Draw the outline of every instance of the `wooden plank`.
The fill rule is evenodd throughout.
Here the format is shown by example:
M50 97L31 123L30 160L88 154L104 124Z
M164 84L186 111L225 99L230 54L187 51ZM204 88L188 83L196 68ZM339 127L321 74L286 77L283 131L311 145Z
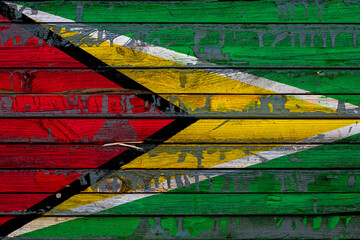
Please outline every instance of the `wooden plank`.
M95 168L103 164L127 149L127 148L119 146L107 147L105 148L100 145L74 145L70 146L66 145L35 145L26 144L22 145L0 145L0 168L71 168L75 169L82 168Z
M297 119L276 119L272 120L266 119L221 119L216 120L212 119L201 119L196 122L166 141L166 143L194 143L198 142L203 143L296 143L300 141L303 143L324 143L339 140L345 137L342 132L346 129L350 137L351 131L357 129L356 120L332 120L328 119L324 120L309 119L305 120ZM353 138L352 143L357 142L356 138ZM350 124L352 128L349 133ZM348 143L350 142L344 139Z
M143 155L132 164L125 165L123 168L139 169L150 168L163 169L180 168L196 169L200 166L207 168L214 166L219 169L226 168L234 169L244 167L246 163L252 163L249 168L306 169L310 168L325 169L341 169L360 168L360 147L356 144L328 144L315 147L313 145L299 144L295 144L288 146L284 146L276 144L267 144L261 145L249 144L245 145L233 144L229 145L225 144L214 144L184 145L164 144L155 148L150 144L142 144L144 151L154 148L154 149ZM79 169L88 169L97 167L126 150L127 148L119 146L105 147L98 145L28 145L0 145L0 168L3 169ZM217 166L223 163L229 162L237 159L241 159L234 165ZM259 154L260 162L252 162L249 156ZM275 156L279 159L272 159L270 152ZM269 152L260 156L259 153Z
M125 170L119 171L103 180L91 185L91 189L95 192L104 193L124 192L157 193L171 191L168 193L193 193L197 192L206 193L254 193L263 192L267 193L292 192L337 192L342 193L359 191L356 182L359 177L357 170L270 170L250 170L246 169L236 170L213 170L209 169L199 170L173 170Z
M134 201L119 205L114 202L110 203L109 201L118 201L116 202L128 201L128 195L119 194L108 201L98 202L96 208L80 209L72 208L75 204L82 205L93 199L100 199L94 194L85 194L80 198L74 198L75 203L70 199L62 204L63 210L51 210L43 215L52 216L55 214L59 216L87 216L95 213L100 210L99 215L108 216L122 216L151 215L155 216L188 215L213 215L220 216L225 215L229 216L234 215L274 215L299 214L303 215L324 214L354 214L358 211L359 197L360 193L300 193L272 194L254 193L242 194L230 193L224 194L220 193L186 194L181 193L175 194L159 194L151 196L147 195L145 201ZM6 204L13 202L23 201L21 194L0 194L0 199ZM44 209L37 211L29 211L25 210L6 212L0 213L0 215L11 216L44 213ZM166 204L163 203L164 195L166 195ZM29 195L35 196L38 194L34 193Z
M349 170L306 170L264 169L258 170L242 169L224 170L215 169L179 170L175 169L153 170L142 169L136 170L123 170L112 173L109 175L107 170L97 170L91 169L75 170L61 169L63 170L43 169L41 170L0 170L0 192L3 193L56 193L59 189L58 184L64 181L73 181L79 179L86 174L90 172L95 176L109 176L102 180L90 177L90 189L86 190L83 194L106 193L118 193L129 194L140 193L159 194L163 192L176 193L251 193L285 193L289 192L298 193L304 192L311 193L325 192L334 193L359 193L360 187L357 182L360 178L360 171L355 169Z
M51 227L46 228L20 236L12 238L18 240L38 239L45 235L53 238L60 237L64 237L72 239L86 236L86 239L123 238L130 239L158 238L175 239L185 238L208 239L257 239L261 238L268 239L278 239L286 237L292 239L332 239L337 238L342 239L345 235L347 239L358 239L360 222L358 215L346 216L337 215L331 216L317 215L319 216L231 216L222 217L214 216L198 216L154 217L150 216L136 217L102 217L68 218L68 222L60 224L61 228ZM66 218L63 217L47 217L39 219L38 223L27 226L22 232L25 233L40 227L46 223L56 223ZM70 233L62 231L60 229L74 229L78 229Z
M327 144L323 145L313 144L298 144L281 146L272 144L256 145L251 144L241 145L234 144L228 145L224 144L220 145L216 144L182 145L168 145L162 144L122 167L128 169L151 168L155 169L164 168L215 168L219 169L227 168L231 169L236 168L267 168L274 169L285 168L290 169L297 168L301 169L305 168L328 169L336 168L345 169L357 168L359 159L359 146L345 143L352 142L353 138L357 139L357 134L352 137L348 137L345 141L341 140L337 142L339 144Z
M241 80L233 81L231 87L220 87L222 81L226 78L230 78L237 74L243 76L243 80L249 79L253 85L261 85L264 79L268 79L277 82L303 89L300 94L310 94L333 95L331 97L358 105L357 100L353 101L349 94L360 94L360 85L357 80L360 78L360 71L354 70L318 69L314 70L298 69L210 69L201 70L191 69L120 69L121 73L132 78L153 91L160 94L252 94L271 94L266 88L271 87L271 83L255 89L245 84L241 84ZM108 74L109 70L105 69L96 69L96 71L88 69L7 69L0 68L0 88L3 93L64 94L82 94L86 93L90 94L117 93L116 91L128 93L140 94L143 90L136 88L121 90L121 87L102 76ZM284 94L299 94L295 89L290 87L283 89L278 83L276 92ZM342 99L341 95L348 95Z
M39 25L25 24L15 25L23 31L11 31L13 35L5 34L4 43L15 37L26 38L35 38L43 36L44 31L55 32L57 35L47 34L47 44L60 48L65 52L69 42L113 67L211 67L215 64L230 67L305 67L309 68L334 67L358 68L360 62L357 56L359 51L357 47L359 41L356 36L360 33L358 25L299 24L295 25L267 24L253 24L249 25L235 24L132 24L130 28L128 24L99 24L85 25L57 23L51 29L39 28ZM9 43L10 47L2 47L0 58L7 61L0 61L3 67L73 67L82 68L81 64L69 63L66 56L62 56L58 50L48 46L44 47L42 41L38 41L25 47L17 43ZM2 29L11 29L12 23L0 23ZM98 34L100 28L103 33L103 37L95 39L94 34ZM55 40L59 34L63 38L60 42ZM60 55L52 55L53 51L58 51ZM22 58L16 57L20 54L24 55ZM31 63L25 59L32 59ZM6 59L5 55L12 57Z
M3 93L37 93L44 94L49 93L64 92L75 89L82 90L92 89L93 91L97 90L101 92L103 88L110 90L120 90L121 87L92 70L88 69L0 69L0 86Z
M174 119L53 119L13 119L10 121L7 119L0 119L0 132L2 132L0 139L0 143L55 143L59 144L68 143L110 143L119 142L140 143L146 139L146 143L178 143L182 144L193 143L235 143L256 144L281 143L285 144L301 142L302 143L329 143L357 133L360 127L357 125L358 119L345 120L341 119L201 119L192 124L169 139L165 139L160 136L149 137L158 130L174 122ZM344 143L359 143L359 137L354 137L351 141L344 139Z
M0 118L46 118L50 117L63 118L159 118L191 117L204 118L328 118L337 118L342 119L359 117L359 113L360 95L342 95L342 98L346 98L348 102L359 103L355 105L346 105L343 101L332 98L327 98L320 95L245 95L205 94L161 94L161 97L153 94L115 94L117 90L109 90L103 89L103 91L113 91L113 94L100 95L96 94L37 95L33 94L4 94L0 95ZM158 109L161 104L161 98L164 98L172 104L177 106L189 114L177 111L174 107L165 108L161 113ZM122 89L118 91L121 93Z
M7 170L5 171L1 171L1 180L3 180L0 185L0 192L17 192L38 193L52 193L56 192L60 190L67 185L83 176L89 172L89 170L58 171L46 170L15 170L11 171Z
M90 118L107 118L111 117L124 118L166 118L178 116L187 117L185 113L180 113L173 108L167 110L164 114L157 109L160 104L160 97L156 95L114 95L90 95L86 94L76 95L20 95L8 95L0 95L0 113L2 118L51 117ZM143 98L153 99L154 102L144 101Z
M2 133L0 138L0 142L25 143L95 143L118 142L140 142L160 129L174 121L173 119L125 119L121 120L117 119L13 119L10 121L7 119L0 119L1 126L0 128ZM155 141L161 140L156 138Z
M17 195L11 194L3 195L2 197L2 201L1 210L8 213L11 213L19 211L22 212L26 209L27 209L38 203L40 201L47 197L51 196L51 194L44 194L38 193L40 194L25 194Z
M217 94L222 95L235 94L254 95L258 94L265 95L270 95L277 93L292 95L303 94L322 94L332 99L325 99L321 97L312 99L307 96L305 100L317 104L329 100L336 99L345 103L345 110L350 107L348 103L355 105L359 104L357 97L350 95L360 93L360 86L357 80L360 76L360 71L338 70L278 70L270 69L266 70L256 69L228 69L224 70L218 69L193 70L188 69L121 69L121 73L135 80L149 89L166 97L170 100L169 94L187 94L210 95L215 99ZM41 93L68 94L92 94L96 95L105 94L136 94L147 93L137 88L123 89L102 75L109 75L109 70L105 70L73 69L0 69L0 85L1 93ZM237 81L230 79L235 75L243 76ZM128 99L134 104L135 99ZM3 103L5 108L10 103ZM149 103L155 102L150 98ZM60 107L62 103L56 102ZM264 80L269 78L271 81ZM204 104L197 107L203 107Z
M360 11L357 2L352 0L338 1L325 0L320 2L312 1L305 2L298 0L293 1L287 0L265 0L253 2L244 0L233 2L216 1L168 1L164 2L158 1L102 1L98 2L86 1L71 2L51 1L33 1L29 2L19 1L11 1L33 8L32 14L37 15L41 15L36 9L64 17L70 20L80 22L125 22L129 23L138 22L217 22L221 23L234 22L239 23L266 22L286 22L297 23L301 22L350 23L358 23L358 19L356 13ZM19 7L17 12L22 13L28 10ZM49 22L56 21L56 19L44 19L43 22Z

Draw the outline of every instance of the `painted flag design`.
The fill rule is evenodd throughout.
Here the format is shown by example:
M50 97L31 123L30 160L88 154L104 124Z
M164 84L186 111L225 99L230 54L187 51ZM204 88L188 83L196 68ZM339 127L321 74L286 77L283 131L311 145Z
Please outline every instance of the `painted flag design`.
M238 25L234 24L177 24L160 23L152 24L99 24L112 21L105 16L92 22L84 9L101 9L102 5L64 3L57 12L57 3L37 5L1 2L1 33L7 40L1 42L1 87L5 93L1 96L1 119L2 169L0 230L3 236L25 238L152 238L237 238L255 235L249 230L259 229L258 237L279 237L285 230L299 238L308 237L310 233L320 237L356 234L358 197L356 181L358 176L358 148L360 128L358 124L358 96L349 94L348 88L357 90L357 83L348 80L358 78L357 70L329 70L325 67L336 67L343 57L349 67L357 67L355 41L351 48L336 48L336 36L328 39L311 37L309 42L298 32L300 47L310 45L311 49L292 48L296 41L281 49L284 38L293 39L291 35L278 34L272 41L273 27L262 23ZM304 25L297 27L310 36L325 29L321 24ZM236 38L252 39L255 30L259 51L251 51L251 44ZM327 59L328 47L318 48L317 44L328 44L332 44L333 62ZM278 25L279 31L297 32L285 25ZM342 35L338 41L340 45L349 38ZM244 71L240 69L248 64L255 68ZM308 52L299 61L293 57ZM358 31L356 25L347 32ZM284 65L290 69L272 68ZM325 70L312 70L311 65ZM77 15L69 14L75 8ZM231 32L233 41L227 41ZM261 68L266 63L270 68Z

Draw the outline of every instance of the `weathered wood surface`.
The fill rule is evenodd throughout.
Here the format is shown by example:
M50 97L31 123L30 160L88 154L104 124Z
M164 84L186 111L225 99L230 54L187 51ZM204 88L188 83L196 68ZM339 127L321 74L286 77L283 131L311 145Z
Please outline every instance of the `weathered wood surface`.
M105 218L97 217L88 217L69 222L64 224L64 228L75 228L78 230L73 234L67 232L40 230L39 232L44 235L55 238L60 236L70 239L77 239L81 238L92 239L104 239L103 236L109 236L108 239L117 239L121 238L132 239L181 239L185 238L208 239L222 239L226 238L235 239L308 239L330 239L335 238L358 239L360 222L358 215L347 216L336 215L332 216L317 215L319 216L280 216L276 217L270 216L240 216L236 217L230 216L223 217L213 216L200 216L192 217L188 216L174 217L109 217ZM66 219L65 217L47 217L42 219L43 222L51 222L56 223L61 220ZM23 240L31 240L40 239L34 235L28 234L22 237L15 237L10 239ZM128 233L121 230L125 224L128 229ZM98 229L97 232L91 232L92 229ZM29 226L25 231L31 229ZM0 217L0 220L5 217Z
M360 168L360 146L356 144L342 144L309 145L303 144L296 144L285 146L278 144L268 144L260 145L248 144L244 145L234 144L229 145L223 144L202 144L198 145L190 144L182 145L164 144L157 147L150 144L142 144L145 153L137 160L129 164L121 167L127 169L193 169L214 167L218 169L228 168L232 169L246 166L247 168L306 169L312 168L321 169L343 169ZM118 146L104 147L98 145L14 145L0 145L0 169L85 169L96 168L129 148ZM234 164L220 165L236 159L241 159ZM257 153L258 159L253 159L251 156ZM274 156L280 157L273 160Z
M360 28L356 25L298 24L294 25L268 24L176 24L131 24L98 24L86 25L57 23L49 26L49 28L33 24L14 25L13 23L1 23L2 49L0 53L1 65L8 68L20 66L36 68L56 67L75 68L85 68L83 64L79 63L75 64L68 61L68 56L63 55L60 50L68 52L71 45L79 46L81 50L100 59L108 65L119 68L124 67L210 67L216 65L231 67L304 67L311 68L332 67L359 68L358 48ZM46 36L47 43L37 37ZM94 67L102 67L97 63L93 62ZM63 37L61 41L57 40L59 36ZM102 37L95 37L101 33ZM16 37L22 41L15 41ZM8 32L14 33L12 37ZM57 51L57 55L52 54Z
M198 1L97 1L73 1L69 2L53 1L10 1L12 2L25 5L35 10L30 12L34 15L42 16L37 10L45 10L56 15L64 16L70 20L86 23L109 22L124 22L128 23L139 22L194 22L198 23L209 22L227 23L232 22L238 23L271 22L279 22L296 23L303 22L348 23L359 23L358 14L360 11L358 1L354 0L348 0L334 1L330 0L318 1L311 0L307 1L295 0L273 0L251 1L242 0L234 2L222 1L215 0L211 1L203 1ZM29 10L19 7L17 11L19 15ZM44 18L43 22L49 23L57 19L48 19Z
M45 194L13 194L0 194L0 198L9 210L0 214L6 216L42 214L49 216L59 215L60 216L70 216L79 217L91 215L108 216L133 216L142 215L163 216L177 216L182 215L189 216L210 215L221 216L225 215L229 216L244 215L273 215L278 216L290 214L295 215L336 214L354 215L358 213L359 197L360 193L272 193L249 193L245 194L231 193L222 194L220 193L188 193L158 194L148 197L149 194L124 194L112 195L111 198L102 194L81 194L67 201L60 206L65 209L56 209L48 211L46 208L37 210L18 210L18 208L23 209L23 205L28 205L27 202L32 198L36 199L47 195ZM75 206L80 206L85 204L92 200L104 198L104 200L88 207L87 206L71 209ZM126 202L132 201L125 206L120 202ZM61 199L62 195L58 193L57 198ZM168 201L172 204L167 204L162 201Z
M339 119L201 119L169 139L164 136L155 135L151 136L158 129L166 127L175 122L174 119L64 119L10 119L0 119L0 143L55 143L59 144L78 143L96 143L101 144L119 142L139 144L143 143L162 143L162 142L175 144L202 143L229 143L242 144L281 143L285 144L300 142L304 144L311 143L316 143L318 144L329 143L360 132L360 126L357 124L359 119L351 119L347 120ZM343 139L343 143L360 143L360 135L355 135L350 139Z
M360 94L360 85L357 80L360 76L360 71L355 70L315 69L317 70L302 69L211 69L191 69L118 69L121 73L138 81L146 87L159 94L238 94L257 94L266 95L278 93L287 94L310 94L335 95L332 97L357 105L356 96L344 98L340 95ZM2 93L63 94L72 94L81 93L96 94L115 93L138 94L148 92L138 88L130 88L122 89L119 85L105 78L111 70L101 69L92 70L88 69L6 69L0 69L0 88ZM222 81L235 75L239 75L239 81L232 81L232 86L227 88L221 85ZM260 87L256 88L241 82L246 80ZM281 83L296 87L296 88L282 86ZM274 81L264 83L264 79L269 79ZM274 91L267 90L273 85Z
M115 94L123 89L103 89L96 94L67 95L61 94L54 95L24 94L0 94L0 118L47 118L51 117L60 118L175 118L183 117L212 118L328 118L336 118L343 119L360 117L360 95L344 95L340 97L355 104L348 106L344 101L335 99L330 96L326 97L319 95L241 95L213 94L164 94L160 96L151 94ZM162 112L158 110L162 98L166 99L172 104L181 108L185 112L180 112L173 107L167 107ZM100 95L101 91L111 93Z
M0 145L0 169L9 168L68 168L79 169L86 168L96 168L112 158L126 150L127 148L119 146L103 147L100 145L70 145L72 146L64 145L31 145L27 144L21 145L16 144L12 145Z
M0 170L0 193L16 194L35 193L53 194L57 192L59 188L57 184L65 179L72 181L80 178L91 171L90 184L90 189L83 192L84 199L88 193L91 199L91 194L102 193L111 194L109 193L138 194L147 193L151 194L155 193L159 194L165 192L169 194L186 193L289 193L299 193L303 192L312 193L360 193L360 187L358 183L360 176L360 171L356 169L348 170L313 170L261 169L257 170L245 169L200 169L196 170L192 169L187 170L169 169L159 170L133 169L117 171L114 173L108 170L97 170L91 169L73 170L63 169L59 170L49 169L39 169L35 170ZM99 181L96 176L108 176L108 177ZM84 180L82 184L88 184ZM21 178L21 182L16 180ZM9 182L14 183L9 186Z
M103 239L102 235L112 236L108 239L117 239L121 237L128 239L141 239L145 238L156 239L175 239L190 238L195 235L197 239L220 239L224 238L239 239L258 239L251 234L254 232L259 232L258 236L267 239L278 239L282 238L291 239L307 238L316 239L329 239L335 236L341 238L345 236L348 239L357 239L359 222L358 216L293 216L271 217L267 216L257 217L246 217L242 216L236 217L175 217L139 217L127 218L123 217L101 218L85 218L82 222L87 222L87 227L79 229L75 236L68 234L66 239L79 239L74 236L82 237L86 235L86 239ZM131 232L130 236L120 230L125 223ZM53 232L43 231L43 234L49 234L54 237L59 236L60 232ZM89 235L88 230L99 227L99 231L93 235ZM35 237L15 237L14 239L22 240L29 239L40 239ZM58 218L49 217L44 220L51 222L56 222ZM113 227L111 229L107 228L110 223ZM80 221L75 226L81 225Z
M34 8L30 9L0 2L0 237L47 239L56 238L98 239L185 238L211 239L294 238L358 238L359 219L360 139L360 113L359 2L351 0L319 0L205 1L11 1Z
M123 120L119 119L10 119L1 119L0 123L2 126L2 133L0 138L0 142L25 143L97 143L118 142L120 138L122 142L141 142L149 135L153 134L156 130L173 122L173 119L160 119L156 120L148 119L127 119ZM161 141L164 139L156 139L155 137L154 141Z

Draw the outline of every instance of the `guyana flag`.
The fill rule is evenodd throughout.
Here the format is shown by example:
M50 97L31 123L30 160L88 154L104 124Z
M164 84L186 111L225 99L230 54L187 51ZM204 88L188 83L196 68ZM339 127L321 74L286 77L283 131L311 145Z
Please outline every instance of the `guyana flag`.
M228 2L229 1L62 1L0 2L0 236L17 239L239 239L318 238L325 239L358 238L360 226L359 207L360 149L359 101L360 83L358 38L360 6L354 1L304 1L272 0Z

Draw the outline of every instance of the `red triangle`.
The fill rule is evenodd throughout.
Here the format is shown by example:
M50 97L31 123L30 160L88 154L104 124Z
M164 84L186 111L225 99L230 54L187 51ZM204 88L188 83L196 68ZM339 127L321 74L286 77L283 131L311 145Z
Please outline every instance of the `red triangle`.
M175 119L133 119L129 120L115 119L53 119L0 119L0 143L21 143L25 145L4 145L0 147L4 148L0 153L0 167L10 168L19 167L47 167L76 168L80 167L97 168L125 150L127 148L111 148L106 152L95 146L76 145L72 148L63 146L37 145L33 147L27 143L33 143L82 144L80 143L102 144L108 142L125 142L142 141L170 123ZM5 89L29 93L50 93L78 89L109 88L122 88L113 82L92 70L55 47L51 47L42 40L36 37L16 24L0 28L0 34L6 36L22 36L20 37L12 37L1 43L0 60L2 68L18 68L14 70L0 69L0 89ZM49 194L26 194L37 192L54 192L58 191L88 172L74 173L66 176L61 174L46 174L40 171L34 174L24 171L11 171L0 178L0 192L24 192L20 194L0 194L0 212L24 211L49 196ZM20 111L28 104L32 104L34 100L24 96L20 103L14 102L12 108ZM40 70L35 68L84 68L81 70ZM144 100L138 97L134 97L139 105L145 106ZM11 219L1 218L0 225ZM6 18L0 16L0 22L8 22ZM147 110L139 108L135 112L140 113ZM22 185L16 183L27 183ZM17 184L7 184L11 182Z

